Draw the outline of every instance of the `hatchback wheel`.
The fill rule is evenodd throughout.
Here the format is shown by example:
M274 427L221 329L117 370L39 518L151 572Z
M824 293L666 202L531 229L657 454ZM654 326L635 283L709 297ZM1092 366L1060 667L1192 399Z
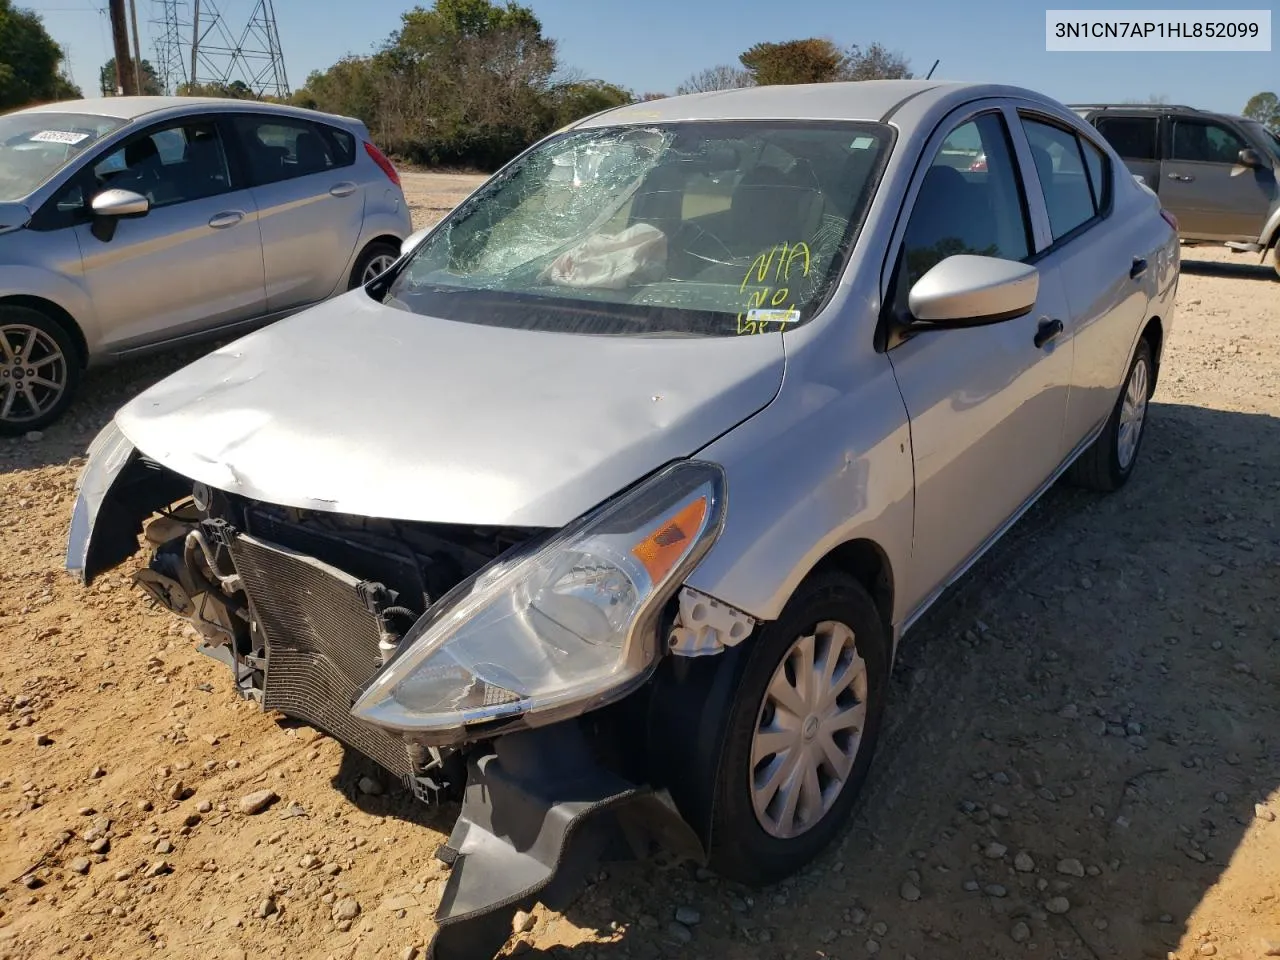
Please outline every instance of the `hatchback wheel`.
M349 290L364 285L375 279L389 268L399 258L399 250L387 242L377 241L370 244L361 254L353 268L349 283Z
M753 884L773 882L803 867L827 846L844 825L869 767L883 712L890 644L876 607L861 585L843 574L824 571L801 585L779 619L764 626L755 639L733 706L717 784L710 839L712 866L727 878Z
M0 307L0 435L16 435L40 429L56 420L70 403L79 382L80 364L73 343L63 328L43 314L26 307Z
M1127 482L1135 467L1144 434L1149 401L1154 383L1154 362L1149 342L1143 338L1139 343L1130 367L1129 373L1109 420L1100 435L1072 466L1068 474L1070 480L1080 486L1106 492L1117 490Z

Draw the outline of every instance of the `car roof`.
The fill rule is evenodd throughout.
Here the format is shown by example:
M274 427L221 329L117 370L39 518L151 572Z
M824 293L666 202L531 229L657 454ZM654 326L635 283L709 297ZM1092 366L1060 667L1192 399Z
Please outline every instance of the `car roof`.
M683 95L631 104L595 114L573 126L583 128L614 125L709 120L801 119L860 121L887 121L903 104L914 100L919 108L930 108L951 101L957 106L966 101L988 97L1019 97L1062 109L1061 104L1025 88L991 84L921 80L874 80L870 81L765 86Z
M52 102L24 109L16 113L54 113L95 115L131 121L159 113L170 112L207 111L213 109L276 113L315 118L337 119L350 123L353 119L282 104L232 98L167 96L123 96L78 99Z
M1081 115L1115 113L1186 115L1219 120L1244 121L1249 119L1239 115L1207 110L1185 105L1152 104L1096 103L1068 104L1070 108Z

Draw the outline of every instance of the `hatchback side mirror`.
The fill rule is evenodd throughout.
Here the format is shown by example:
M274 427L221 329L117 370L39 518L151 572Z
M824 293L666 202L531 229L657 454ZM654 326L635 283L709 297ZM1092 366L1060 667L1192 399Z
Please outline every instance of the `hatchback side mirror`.
M113 188L102 191L91 200L91 207L94 217L91 232L97 239L105 243L110 241L114 236L120 219L145 216L149 212L150 202L146 197L131 191Z
M121 189L107 189L96 195L92 201L92 210L95 215L103 217L133 217L144 216L149 212L150 202L146 197L132 191Z
M964 254L945 258L921 277L910 290L908 304L911 317L923 329L957 328L983 325L1016 318L1032 312L1038 295L1039 277L1037 267L1000 258Z
M1258 151L1252 148L1245 148L1240 151L1238 157L1238 161L1240 165L1251 168L1260 169L1265 167L1264 161Z

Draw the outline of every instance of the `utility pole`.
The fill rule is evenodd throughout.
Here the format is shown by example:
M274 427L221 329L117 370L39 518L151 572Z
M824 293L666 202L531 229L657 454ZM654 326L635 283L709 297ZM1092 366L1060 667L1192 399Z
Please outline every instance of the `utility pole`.
M109 12L116 65L116 76L117 94L122 95L136 95L135 79L131 62L132 58L129 49L129 36L127 27L124 0L109 0Z
M143 93L142 74L142 60L140 50L140 41L136 11L136 0L129 0L130 15L133 38L135 93L139 94Z
M191 63L190 84L194 87L197 83L197 58L200 35L200 0L194 0L193 23L193 32L191 56Z

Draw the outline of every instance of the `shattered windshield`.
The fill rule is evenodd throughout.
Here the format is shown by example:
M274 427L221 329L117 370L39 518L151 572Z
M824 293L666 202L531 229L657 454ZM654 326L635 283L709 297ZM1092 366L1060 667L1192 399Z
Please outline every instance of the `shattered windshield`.
M125 121L110 117L52 112L36 112L0 116L0 201L19 200L26 197L68 161L112 131L123 125Z
M546 143L498 175L444 221L391 281L385 303L420 314L494 325L587 334L719 336L783 331L806 321L820 308L851 249L880 175L893 133L881 123L755 122L691 122L645 127L616 127L573 132Z

